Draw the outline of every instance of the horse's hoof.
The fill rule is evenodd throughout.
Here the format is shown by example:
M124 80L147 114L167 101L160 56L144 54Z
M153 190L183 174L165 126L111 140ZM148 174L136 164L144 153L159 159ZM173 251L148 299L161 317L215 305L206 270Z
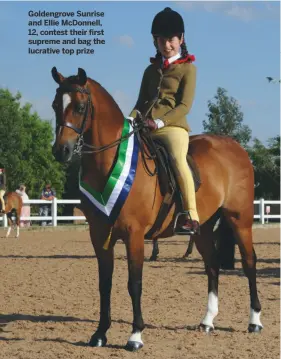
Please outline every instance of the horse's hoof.
M204 331L206 333L210 333L214 331L214 328L212 326L203 324L204 323L200 323L199 328L200 331Z
M248 328L248 332L251 333L260 333L263 328L262 326L254 324L249 324Z
M150 261L157 261L157 256L151 256L149 260Z
M126 350L131 352L135 352L142 348L143 347L143 343L135 341L128 341L126 346L125 348Z
M103 347L107 344L107 340L106 336L98 333L94 333L89 342L89 346L94 347Z

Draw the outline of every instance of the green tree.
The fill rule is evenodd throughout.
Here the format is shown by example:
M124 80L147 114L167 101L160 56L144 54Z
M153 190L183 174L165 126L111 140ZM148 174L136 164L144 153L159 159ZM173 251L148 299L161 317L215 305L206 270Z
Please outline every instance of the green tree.
M31 113L32 104L20 105L21 94L12 95L7 89L0 89L0 163L6 170L8 191L14 191L21 181L27 185L28 193L30 198L38 198L42 188L46 181L50 181L57 192L57 196L61 197L64 188L65 178L65 168L55 160L52 154L52 144L53 136L52 127L50 123L46 121L42 121L36 112Z
M280 136L278 136L271 138L267 141L268 145L269 146L265 146L261 141L254 137L253 144L249 150L249 154L253 164L255 172L255 181L256 185L255 194L256 198L276 199L280 199Z
M203 127L205 133L209 133L229 136L233 138L246 148L248 143L251 138L251 130L248 126L243 124L243 114L239 105L236 100L232 97L228 96L227 92L224 88L218 87L216 95L214 97L214 101L208 101L208 106L209 112L207 115L208 119L203 121Z

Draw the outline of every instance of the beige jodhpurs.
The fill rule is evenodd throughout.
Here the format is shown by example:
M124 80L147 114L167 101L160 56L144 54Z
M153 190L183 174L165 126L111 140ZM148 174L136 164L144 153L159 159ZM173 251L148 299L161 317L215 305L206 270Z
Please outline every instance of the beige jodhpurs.
M184 210L189 211L192 220L197 220L199 223L199 217L197 212L196 203L195 191L193 178L187 162L186 156L188 151L189 141L189 133L185 129L178 127L166 126L151 132L152 138L161 140L165 146L169 153L172 159L173 168L177 177L178 183L180 187L183 200Z
M1 208L4 212L5 209L5 205L4 198L3 198L5 194L5 190L0 190L0 196L1 206L2 204Z

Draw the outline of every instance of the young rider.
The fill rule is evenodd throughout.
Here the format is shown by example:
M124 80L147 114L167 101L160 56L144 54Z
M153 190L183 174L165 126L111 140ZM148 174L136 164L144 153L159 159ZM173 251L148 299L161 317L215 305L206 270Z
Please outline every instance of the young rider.
M193 102L196 84L196 67L191 63L195 60L194 56L189 54L186 47L184 36L184 23L180 14L167 7L156 15L153 21L151 31L157 52L155 58L150 59L152 63L145 70L143 76L138 99L134 108L129 117L131 119L136 119L138 110L141 113L151 131L152 138L161 140L168 150L172 158L172 162L181 191L184 207L184 211L189 211L190 217L186 214L183 223L176 228L176 231L186 234L199 234L199 218L196 206L195 191L193 179L186 159L189 143L189 134L190 128L186 121L186 116L189 112Z

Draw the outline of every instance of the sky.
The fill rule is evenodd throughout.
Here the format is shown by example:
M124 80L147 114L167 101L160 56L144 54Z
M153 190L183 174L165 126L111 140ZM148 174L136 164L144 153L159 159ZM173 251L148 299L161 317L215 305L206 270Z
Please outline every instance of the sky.
M42 119L54 121L54 114L51 106L57 86L51 75L51 70L54 65L65 77L76 74L79 67L83 68L89 77L99 82L113 97L126 117L136 102L143 73L155 51L150 31L152 21L156 13L168 6L180 13L184 19L186 31L185 36L189 53L196 55L197 81L195 99L187 120L194 135L203 132L203 120L207 119L208 101L213 99L219 86L228 90L228 95L234 97L238 102L244 115L244 123L251 128L253 136L264 142L280 133L280 84L268 83L266 76L280 79L280 3L276 2L185 1L176 2L165 1L149 2L134 1L94 2L47 2L43 1L29 2L10 2L0 1L0 37L1 45L0 68L0 87L7 88L14 94L18 91L22 94L22 104L29 102ZM52 36L28 36L29 29L41 30L46 29L27 25L29 21L39 20L43 17L28 17L29 10L35 12L41 10L58 12L97 11L106 14L101 19L102 27L49 27L58 30L75 28L77 30L92 28L96 30L103 29L105 44L88 46L82 45L74 45L74 49L81 48L94 49L94 54L73 55L57 54L28 54L28 47L37 47L28 45L28 39L70 39L74 37ZM36 48L62 48L62 45L42 45ZM79 20L97 20L93 17L81 18L73 17ZM91 39L96 36L85 37L75 36L84 39Z

